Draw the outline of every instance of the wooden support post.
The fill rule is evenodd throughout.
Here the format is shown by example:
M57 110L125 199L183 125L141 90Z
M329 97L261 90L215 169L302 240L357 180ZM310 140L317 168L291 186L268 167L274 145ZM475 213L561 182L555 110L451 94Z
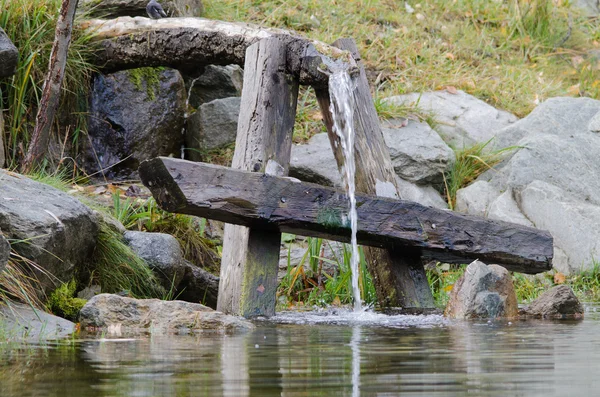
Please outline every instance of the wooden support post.
M248 47L245 60L244 79L235 151L231 168L282 175L287 175L290 159L292 133L295 120L299 81L286 73L286 63L287 45L281 38L271 37L262 40ZM273 315L275 311L278 267L281 236L279 232L267 232L255 229L227 224L225 228L217 309L225 313L250 317L262 315Z
M354 92L355 111L354 113L356 182L357 192L392 198L401 198L388 149L384 141L377 113L374 105L364 67L361 62L357 47L353 39L341 39L332 44L336 47L350 51L359 65L360 72L356 80L356 88ZM379 304L383 306L411 308L434 308L434 302L420 258L416 258L412 253L393 250L365 247L365 253L369 269L374 279ZM342 170L344 159L339 139L333 129L333 122L329 108L330 102L329 93L326 89L315 88L330 140L338 165Z

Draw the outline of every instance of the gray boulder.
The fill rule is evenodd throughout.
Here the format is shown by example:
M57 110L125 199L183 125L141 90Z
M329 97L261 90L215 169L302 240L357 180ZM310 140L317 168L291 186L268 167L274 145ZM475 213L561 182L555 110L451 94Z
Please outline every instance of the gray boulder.
M289 175L304 181L311 182L326 186L338 187L342 187L342 179L326 133L321 133L313 136L306 145L292 145Z
M545 292L529 305L525 307L521 310L520 314L529 317L549 319L576 319L583 318L584 314L584 309L582 305L571 289L571 288L565 285L558 285Z
M447 317L459 319L494 318L512 318L518 316L517 300L510 273L503 267L496 265L487 265L479 261L475 261L467 267L465 272L454 285L450 295L450 299L444 313Z
M184 263L185 273L183 278L177 289L177 299L183 300L188 302L201 303L211 308L216 309L217 303L219 284L219 278L205 270L186 261Z
M427 123L411 121L405 126L393 128L393 124L383 128L385 142L389 149L390 155L396 174L405 180L419 184L442 184L444 174L455 161L455 156L454 152Z
M85 144L85 162L88 173L98 172L102 169L104 174L112 178L130 178L137 175L137 169L141 161L159 156L180 155L184 141L182 133L184 125L185 91L183 80L178 71L164 68L141 68L104 75L99 74L95 77L91 93L88 127L89 142Z
M197 109L203 104L218 99L241 96L243 84L243 70L240 66L236 65L218 66L220 65L207 65L200 76L195 78L185 75L184 76L186 86L186 90L189 94L188 101L193 108Z
M251 322L215 311L200 304L178 301L166 301L155 299L136 299L108 294L100 294L89 300L80 312L80 326L85 329L104 330L110 333L123 334L187 334L207 330L232 332L250 330L254 328Z
M455 95L443 89L443 91L427 92L422 94L414 93L386 98L390 103L400 105L417 104L419 108L432 113L439 124L435 127L445 142L456 148L467 147L479 142L485 142L501 134L500 130L517 121L517 117L510 113L497 109L478 99L460 90Z
M304 181L332 187L343 188L342 181L329 141L327 134L321 133L312 137L307 144L301 145L293 145L292 150L289 175ZM397 182L401 195L402 199L418 202L423 205L439 208L447 208L447 205L439 193L433 187L426 185L418 185L398 177ZM413 159L419 158L419 155L415 155ZM402 147L398 147L398 154ZM410 153L410 148L406 150Z
M215 149L230 144L235 143L236 139L238 119L241 99L240 97L229 97L231 98L217 99L204 104L193 114L188 118L185 138L186 142L186 158L195 161L201 161L201 152L207 150Z
M12 42L8 37L2 28L0 28L0 78L5 77L11 76L15 73L18 62L19 55L18 50Z
M521 147L497 168L482 175L477 182L457 193L457 209L467 213L538 227L549 231L554 238L555 250L554 267L561 272L568 274L589 268L600 253L600 236L597 225L600 220L600 185L597 180L600 173L600 163L593 160L600 156L600 134L590 129L590 125L600 110L600 101L587 98L552 98L539 105L530 115L503 130L499 141L513 142L518 139L517 145Z
M138 16L147 17L146 8L148 0L82 0L80 3L80 9L86 13L86 17L106 18L109 19L125 16ZM204 10L202 0L161 0L160 3L169 17L198 17L202 15Z
M12 248L41 267L47 274L38 274L43 291L47 293L55 289L57 281L64 282L70 281L74 275L75 268L87 262L95 246L98 233L98 219L91 210L76 199L57 189L11 172L0 170L0 229L7 238L18 241L12 244Z
M183 279L186 272L186 267L184 263L183 253L180 245L176 238L168 234L129 231L124 234L125 242L138 256L144 260L153 271L160 281L162 286L168 291L175 291Z
M76 324L72 322L45 312L41 310L32 308L31 306L26 304L10 303L9 305L0 305L0 322L3 326L3 331L11 338L21 338L36 341L51 339L64 338L75 332Z
M9 259L10 253L10 245L9 243L4 236L0 230L0 273L3 271L7 264Z

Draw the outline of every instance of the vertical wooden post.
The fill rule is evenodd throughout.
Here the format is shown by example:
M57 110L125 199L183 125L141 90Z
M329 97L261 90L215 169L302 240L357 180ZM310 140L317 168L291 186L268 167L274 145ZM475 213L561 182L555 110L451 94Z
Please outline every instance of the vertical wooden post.
M243 87L235 150L232 167L238 169L287 175L290 160L291 142L296 110L299 80L286 74L286 45L280 38L273 37L264 39L247 48L246 52ZM217 309L225 313L250 317L262 315L269 316L275 313L278 266L281 234L226 224L225 228Z
M385 197L401 198L389 152L384 140L378 117L370 91L364 67L361 62L357 47L353 39L341 39L332 44L336 47L351 52L360 68L360 73L356 80L356 87L354 93L355 110L354 115L356 178L356 188L358 192ZM381 305L408 308L428 308L435 306L420 257L417 253L394 249L383 249L365 246L365 254L376 288L378 300ZM339 139L333 129L332 116L329 109L330 102L329 93L326 89L316 89L317 98L321 108L333 151L339 167L343 167L344 158Z

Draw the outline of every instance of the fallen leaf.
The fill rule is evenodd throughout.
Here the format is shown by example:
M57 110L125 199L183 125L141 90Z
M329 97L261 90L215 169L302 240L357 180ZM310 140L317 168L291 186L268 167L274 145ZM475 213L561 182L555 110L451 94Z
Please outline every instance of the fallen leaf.
M572 86L567 89L568 93L575 96L580 95L580 85L578 84Z
M454 284L450 284L452 285L447 285L449 286L444 287L444 291L447 292L448 292L452 291Z
M333 300L331 304L333 306L341 306L341 302L339 296L336 296Z
M453 86L446 86L446 91L451 94L455 95L458 94L458 90Z
M446 58L451 60L455 60L455 56L451 53L449 52L445 54L445 56Z
M258 291L256 292L262 293L260 294L264 293L265 289L264 285L261 284L256 290Z
M416 14L416 19L420 21L424 20L425 18L425 16L423 14L419 13Z
M554 283L557 284L564 284L566 281L566 275L560 272L556 272L558 273L554 274Z

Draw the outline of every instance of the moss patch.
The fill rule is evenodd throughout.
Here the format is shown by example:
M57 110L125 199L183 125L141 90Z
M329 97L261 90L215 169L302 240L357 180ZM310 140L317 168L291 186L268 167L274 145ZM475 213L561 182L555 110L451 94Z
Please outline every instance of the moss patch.
M137 91L145 91L149 100L155 100L160 86L160 73L166 69L163 67L159 67L155 68L151 67L142 67L144 68L131 69L127 71L128 78Z
M68 283L63 284L51 294L46 305L49 310L56 315L57 315L72 321L76 321L80 310L84 306L87 301L84 299L74 297L76 290L76 285L75 280L72 280Z

